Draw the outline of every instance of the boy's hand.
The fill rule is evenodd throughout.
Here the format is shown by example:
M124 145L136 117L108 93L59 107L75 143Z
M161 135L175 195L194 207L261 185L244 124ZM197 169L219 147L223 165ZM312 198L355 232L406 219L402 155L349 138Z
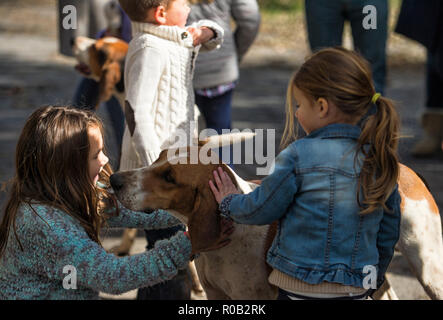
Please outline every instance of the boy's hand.
M193 39L193 46L197 46L206 42L210 40L215 37L215 34L213 30L209 28L205 27L198 28L190 27L186 30L192 35Z
M214 178L217 186L215 186L211 179L209 183L211 189L215 197L216 200L219 205L223 198L231 194L240 194L240 193L231 180L227 173L223 171L221 167L218 167L218 171L213 171Z

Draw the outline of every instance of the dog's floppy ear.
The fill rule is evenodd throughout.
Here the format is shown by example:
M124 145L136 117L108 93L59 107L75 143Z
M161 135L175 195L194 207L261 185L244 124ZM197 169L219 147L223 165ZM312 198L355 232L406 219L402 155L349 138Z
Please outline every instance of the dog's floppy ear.
M194 252L198 252L202 249L210 247L217 241L220 235L220 217L217 213L217 204L209 188L203 188L203 190L198 190L197 193L192 214L188 223L189 232Z
M111 97L115 86L120 80L121 76L120 64L116 61L112 61L112 62L105 64L103 67L99 84L99 98L97 103L96 108L97 109L100 103L104 101L108 101Z

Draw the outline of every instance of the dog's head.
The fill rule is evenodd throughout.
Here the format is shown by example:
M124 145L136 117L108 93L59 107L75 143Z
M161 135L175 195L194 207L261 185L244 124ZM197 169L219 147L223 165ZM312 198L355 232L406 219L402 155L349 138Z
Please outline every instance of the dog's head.
M211 243L216 240L220 230L220 218L217 212L218 205L209 186L209 180L213 178L213 171L221 165L235 183L236 179L232 171L224 164L190 164L190 157L187 164L171 164L175 159L168 159L168 150L163 150L155 163L148 167L129 171L115 173L111 177L111 184L117 197L124 206L130 209L138 211L151 211L155 209L163 209L168 211L188 226L193 243L204 244ZM192 152L199 152L202 147L187 147L188 158Z
M150 166L142 168L113 174L110 179L111 185L118 199L125 207L137 211L151 211L157 209L163 209L168 211L188 226L193 244L199 247L203 247L216 241L220 232L220 217L217 211L218 205L209 186L209 180L213 180L213 173L220 165L242 193L249 193L255 184L248 183L239 177L210 150L250 139L256 134L248 132L242 132L212 136L200 141L197 146L190 146L183 148L167 150L163 150L156 161ZM208 164L207 158L211 159Z
M80 65L86 67L90 72L90 77L99 83L99 97L97 107L100 102L109 100L113 94L114 88L122 92L124 91L122 79L122 72L124 61L128 48L128 44L124 41L114 37L106 37L96 40L85 37L76 37L73 43L73 52Z

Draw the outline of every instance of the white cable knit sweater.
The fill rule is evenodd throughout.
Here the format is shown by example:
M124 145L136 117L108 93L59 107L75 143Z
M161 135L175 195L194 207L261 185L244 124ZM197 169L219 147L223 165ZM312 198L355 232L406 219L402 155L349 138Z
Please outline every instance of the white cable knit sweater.
M126 94L125 114L126 118L126 126L122 144L122 152L119 170L128 170L152 164L158 157L161 151L169 147L174 141L170 142L170 137L177 137L177 130L185 130L189 142L190 128L190 121L194 121L194 96L192 82L195 61L200 47L204 50L211 50L220 46L223 38L223 29L214 22L207 20L202 20L190 26L198 28L204 26L212 29L216 36L202 46L194 47L192 35L184 29L177 26L167 26L132 22L133 38L129 45L129 49L126 57L124 78Z

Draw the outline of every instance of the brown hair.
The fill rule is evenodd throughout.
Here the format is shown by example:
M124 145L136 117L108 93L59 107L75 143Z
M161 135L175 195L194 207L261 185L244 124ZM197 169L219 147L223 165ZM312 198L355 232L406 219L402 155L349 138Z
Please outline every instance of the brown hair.
M38 109L31 114L24 127L17 143L15 158L15 175L12 181L9 199L6 205L3 219L0 225L0 257L5 250L10 230L12 225L18 242L23 250L16 231L15 220L20 204L28 204L37 215L31 204L42 204L51 206L61 210L79 221L91 239L100 244L99 231L104 221L104 216L101 211L104 207L104 203L117 205L115 199L104 189L94 186L89 174L89 156L90 148L88 128L98 127L103 134L103 127L100 120L91 112L68 107L46 106ZM109 177L113 170L107 163L99 175L99 181L109 187Z
M397 151L399 136L400 121L392 100L380 96L375 102L376 112L371 115L369 111L373 105L372 100L375 93L370 66L368 62L358 53L339 47L322 49L309 57L296 73L291 78L287 91L286 124L281 143L281 147L286 147L291 141L297 138L295 126L294 91L295 86L314 101L321 97L334 104L341 110L346 117L356 123L362 119L362 131L358 141L358 148L365 156L360 174L357 198L363 214L371 212L381 205L386 209L385 202L396 185L399 171ZM363 196L363 206L360 200L360 188Z
M140 22L144 22L147 16L147 12L152 8L155 8L161 5L168 7L170 3L175 0L119 0L120 5L121 7L129 17L131 21Z

